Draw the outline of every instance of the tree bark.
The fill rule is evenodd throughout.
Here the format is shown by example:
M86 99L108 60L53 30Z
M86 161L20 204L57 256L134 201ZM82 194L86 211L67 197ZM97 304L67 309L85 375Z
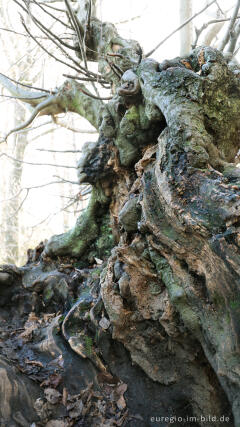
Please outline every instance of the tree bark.
M41 325L32 343L26 343L25 350L37 351L42 364L53 350L56 356L56 338L53 333L53 327L58 327L59 341L67 343L83 362L92 362L86 368L86 378L99 370L98 382L111 371L111 381L116 374L125 382L126 377L119 365L128 358L142 370L134 373L136 381L142 384L133 403L130 398L134 385L128 383L127 403L132 414L137 410L143 418L143 425L149 424L151 415L193 417L196 426L211 425L214 416L219 423L223 416L226 425L239 426L240 415L239 350L240 299L239 290L239 255L240 175L236 157L240 146L239 131L240 85L237 70L228 65L220 52L210 47L197 48L187 56L159 63L152 59L142 59L135 42L116 40L115 29L107 24L103 50L116 49L120 56L115 58L124 70L121 79L104 70L113 86L114 97L105 105L81 92L82 85L66 83L56 96L54 103L55 112L65 107L87 117L99 130L99 139L94 143L86 143L78 168L79 183L90 183L93 188L88 208L78 220L74 229L62 235L53 237L30 253L28 265L16 271L11 266L3 267L0 273L0 282L3 298L18 306L26 315L31 311L42 319L46 313L67 313L61 326L56 318L46 330ZM152 399L152 393L156 384L157 393L161 393L161 402ZM139 409L139 396L143 391L146 407ZM42 422L47 418L38 404L38 414ZM14 302L15 286L19 286L19 302ZM140 426L140 421L128 418L128 425ZM95 40L89 38L89 47L99 43L98 32ZM65 347L64 360L70 359L69 347ZM143 382L148 378L149 391L145 394ZM73 391L73 380L68 378L67 387ZM21 299L22 292L26 292L25 307ZM91 27L96 29L100 22L94 20ZM174 425L182 425L179 418ZM124 51L128 57L124 63ZM71 417L69 411L63 417ZM119 352L116 357L116 344Z

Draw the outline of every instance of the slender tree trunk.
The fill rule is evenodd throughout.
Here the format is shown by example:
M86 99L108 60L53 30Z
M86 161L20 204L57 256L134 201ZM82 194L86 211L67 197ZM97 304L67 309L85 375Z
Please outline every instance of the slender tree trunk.
M193 39L192 30L192 24L191 22L185 26L181 29L180 34L180 55L183 56L187 55L190 52ZM180 24L181 24L186 21L186 20L192 16L192 0L180 0L180 10L179 8Z
M21 133L13 137L11 153L13 157L17 158L20 162L11 162L9 160L9 165L7 173L8 177L7 182L7 197L8 201L4 203L3 220L6 227L3 237L4 251L5 255L4 262L13 264L18 263L19 253L19 227L20 205L26 193L20 193L22 181L23 164L21 163L24 159L25 150L28 143L26 133ZM20 104L16 103L15 106L15 126L20 125L25 119L25 109Z

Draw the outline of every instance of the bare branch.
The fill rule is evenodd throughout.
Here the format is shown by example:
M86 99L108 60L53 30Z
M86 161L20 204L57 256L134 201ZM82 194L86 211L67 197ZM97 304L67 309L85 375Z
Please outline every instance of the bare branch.
M34 137L29 140L28 139L28 143L31 143L51 133L56 131L57 130L59 129L57 128L52 128L50 129L49 129L42 133Z
M8 132L4 139L1 141L0 142L0 143L5 142L6 142L8 138L12 133L16 132L25 128L32 123L36 116L43 110L51 105L55 104L57 100L57 95L52 95L54 96L51 96L46 99L38 104L34 110L31 115L25 122Z
M218 9L223 16L225 16L225 14L223 10L221 8L217 0L216 0L216 4L218 8Z
M63 127L73 132L87 134L96 134L99 133L95 130L87 130L76 128L71 127L70 125L61 121L59 121L59 118L53 116L52 119L55 124L61 127Z
M65 9L61 9L50 5L48 4L46 3L48 2L39 2L39 4L44 4L45 6L46 7L51 9L54 10L64 13L66 12Z
M76 185L80 186L79 185L79 182L78 182L67 180L59 176L55 175L53 175L54 178L58 178L60 181L61 182L66 183L70 183Z
M51 219L58 214L63 211L67 211L65 210L70 207L74 204L79 201L79 197L77 198L76 198L65 206L59 210L49 215L40 222L36 224L33 226L31 226L32 229L37 227L38 226Z
M229 53L233 53L235 49L238 38L240 34L240 22L238 22L238 23L232 31L230 37L229 43L226 49L227 52Z
M152 55L161 45L173 35L180 30L186 25L202 13L209 7L217 1L215 0L213 0L202 9L187 20L176 29L173 31L159 43L158 44L157 46L145 55L145 57L148 57Z
M26 34L15 31L11 29L0 27L0 30L5 31L18 35L25 37L29 37L28 38L30 37ZM46 37L40 36L36 36L36 38L43 39L47 39Z
M45 152L60 153L82 153L82 150L57 150L41 149L36 149L36 151Z
M222 40L219 47L219 50L223 51L226 46L229 39L234 26L238 15L240 4L240 0L237 0L233 13L231 18L227 29L225 35Z
M70 49L76 50L75 48L62 41L59 37L46 27L32 15L31 16L33 20L33 21L40 30L47 36L49 40L57 46L63 54L79 68L79 67L83 69L85 71L79 64L61 45L62 45ZM57 39L58 41L58 42L56 41Z
M50 120L43 123L40 123L40 124L33 127L29 127L16 132L16 134L24 133L38 129L41 127L51 124L52 124L52 120Z
M89 73L88 68L86 52L86 46L82 37L80 28L80 24L76 15L74 14L70 4L68 0L64 0L68 11L70 16L70 21L77 34L82 59L86 70L89 75L93 73ZM97 96L97 100L98 99L102 100L97 89L93 81L91 83Z
M76 167L75 166L63 165L54 164L48 163L36 163L19 160L16 158L5 153L1 153L0 155L0 159L1 157L5 157L15 162L21 163L22 164L26 164L36 166L48 166L59 167L63 168L76 169Z
M45 99L46 97L46 92L33 92L27 91L19 87L12 83L13 79L8 78L8 77L1 73L0 74L0 84L6 88L13 96L15 98L20 99L34 106L35 105L39 104L40 101Z
M66 43L55 34L54 34L45 26L29 11L30 12L28 12L36 25L40 26L45 29L45 31L49 32L54 38L55 36L57 40L66 47L75 51L76 50L78 50L75 47L70 45ZM49 14L41 5L34 0L32 0L32 2L41 8L45 13ZM50 15L55 21L59 21L59 19L51 14ZM71 27L67 26L67 27L71 29ZM62 21L59 22L62 23Z
M22 191L27 190L29 191L45 187L51 185L57 184L61 184L68 183L68 181L64 182L62 179L58 181L53 181L46 183L34 186L26 187L21 188L15 195L10 198L5 199L1 200L0 199L0 203L4 203L15 199L16 197L17 199L22 192ZM72 182L72 184L78 184L79 186L79 183Z
M56 61L61 63L73 69L78 72L85 69L83 69L79 64L79 68L74 67L72 64L69 64L59 58L58 58L53 54L46 49L36 38L36 37L32 35L32 34L28 29L26 25L22 16L21 15L21 20L24 27L26 31L29 35L37 44L43 50L51 57L56 60Z
M91 82L89 81L94 81L98 83L101 83L108 84L108 82L106 80L94 78L92 77L83 77L75 76L67 74L63 74L63 76L74 80L86 81Z
M96 96L92 94L88 91L84 90L86 89L80 88L79 90L86 95L94 99L103 100L111 100L113 97L112 96L108 97L102 97Z
M32 1L30 2L35 4L40 8L48 15L52 17L55 21L57 21L69 29L71 29L71 28L68 24L64 22L56 16L56 14L54 15L48 11L42 6L41 7L41 3L34 1L36 0L30 0ZM26 4L26 1L25 2Z
M125 24L141 18L141 15L137 15L139 16L135 16L130 18L129 19L116 22L113 24L116 25Z
M221 18L219 19L214 19L207 22L203 24L201 28L197 29L195 29L196 34L196 38L192 46L194 48L196 47L197 43L198 40L201 34L209 25L216 24L224 24L224 22L228 21L232 18ZM208 45L210 43L203 43ZM240 18L240 16L239 16L236 18ZM221 25L220 30L222 27Z
M21 209L29 194L29 190L27 188L26 190L26 194L18 207L13 214L9 217L8 216L8 220L12 219Z
M78 21L72 10L71 6L68 0L64 0L68 11L70 16L70 21L72 24L73 29L76 31L78 39L80 49L82 58L84 62L85 68L87 68L87 63L86 54L84 48L83 40L81 34Z
M43 88L40 88L33 86L22 83L1 73L0 74L0 75L4 76L7 79L17 84L18 85L32 89L39 90L43 92L45 92L51 94L56 93L53 91L47 90Z

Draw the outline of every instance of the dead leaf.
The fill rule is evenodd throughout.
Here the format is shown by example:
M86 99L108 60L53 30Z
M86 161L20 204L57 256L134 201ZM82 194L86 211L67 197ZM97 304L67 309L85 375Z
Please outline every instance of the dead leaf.
M69 412L69 416L72 418L79 418L77 417L81 416L83 409L84 406L82 400L80 400L75 403L71 405L71 410ZM67 410L69 410L69 406L68 405Z
M126 403L123 395L126 391L128 387L127 384L123 383L116 388L114 395L115 395L116 403L119 409L121 410L125 408L126 407Z
M62 376L59 374L51 374L51 375L39 385L42 387L46 387L57 388L62 381Z
M32 361L27 359L26 358L24 362L27 364L34 365L32 366L37 366L42 368L44 367L42 363L39 361Z
M62 355L59 355L57 358L49 362L48 365L53 366L57 366L61 368L65 367L64 366L64 360Z
M61 397L61 394L56 390L52 388L48 388L44 390L44 393L46 398L49 403L54 404L58 403Z
M64 386L63 391L62 398L62 402L64 406L67 406L68 394L68 392L66 388Z
M117 376L113 376L109 373L107 372L103 373L104 372L97 374L97 378L99 383L116 384L119 382L119 378L115 377Z
M126 407L126 403L124 398L125 397L121 396L116 403L118 408L121 410L125 408Z

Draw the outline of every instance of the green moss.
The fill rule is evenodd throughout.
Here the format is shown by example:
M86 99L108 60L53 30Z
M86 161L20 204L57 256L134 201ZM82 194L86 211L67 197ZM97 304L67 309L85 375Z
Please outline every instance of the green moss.
M52 298L54 294L52 287L52 285L47 285L49 286L46 286L44 290L43 297L45 303L49 302Z
M230 308L232 308L234 310L239 310L240 308L240 299L235 299L237 300L230 300L229 304Z
M93 351L93 342L92 338L86 335L84 338L85 342L85 346L86 352L88 356L89 357L90 357Z
M91 276L94 280L97 279L99 279L101 274L102 269L100 268L95 268L92 273Z
M184 323L191 331L196 331L199 326L199 320L198 316L191 308L188 304L187 296L181 282L173 272L169 264L166 259L161 256L155 251L153 249L149 249L151 259L155 266L159 276L165 285L168 291L170 299L172 303L176 308L179 312Z
M96 240L96 244L95 244L97 251L96 253L98 258L104 258L109 256L111 252L111 250L114 244L112 232L112 230L110 226L110 215L106 214L103 219L100 226L99 236L101 236Z

